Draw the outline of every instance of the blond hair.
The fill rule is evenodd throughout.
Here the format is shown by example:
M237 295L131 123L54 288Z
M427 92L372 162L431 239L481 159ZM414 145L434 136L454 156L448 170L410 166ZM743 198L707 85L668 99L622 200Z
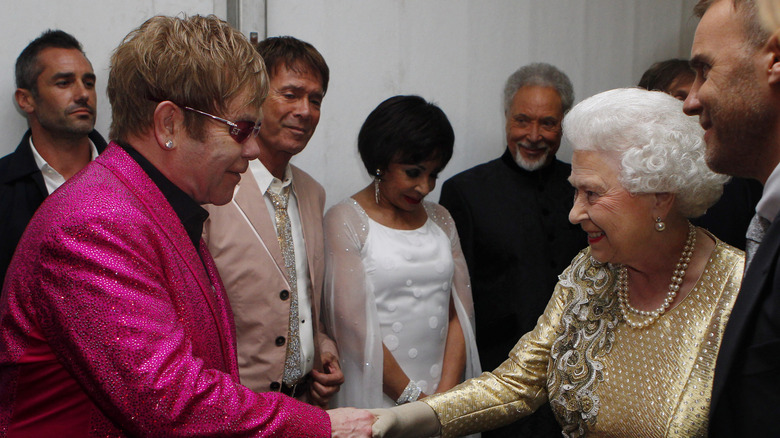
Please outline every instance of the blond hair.
M242 93L248 93L247 107L259 109L268 92L268 79L263 60L245 37L227 23L212 15L176 17L154 16L127 35L112 55L107 90L112 109L111 140L126 141L128 136L146 133L152 127L154 110L157 102L168 100L180 105L184 105L217 115L223 115L231 101ZM196 114L185 111L185 126L192 138L201 139L204 124L195 122Z

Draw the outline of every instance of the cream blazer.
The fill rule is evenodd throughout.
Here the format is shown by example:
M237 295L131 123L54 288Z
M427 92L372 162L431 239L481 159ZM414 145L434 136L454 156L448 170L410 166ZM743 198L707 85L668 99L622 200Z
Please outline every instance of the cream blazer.
M258 392L268 391L282 382L287 344L277 345L277 338L287 337L289 320L290 300L282 291L290 291L290 286L284 274L284 261L278 242L276 231L261 191L250 171L242 174L233 201L223 206L208 205L209 217L205 223L203 236L214 259L226 289L235 318L238 360L241 383ZM291 166L293 179L292 188L296 196L303 230L312 290L312 305L314 337L314 369L322 371L321 354L328 351L338 357L335 342L325 334L320 315L324 270L324 250L322 221L325 199L324 188L309 175L295 166Z

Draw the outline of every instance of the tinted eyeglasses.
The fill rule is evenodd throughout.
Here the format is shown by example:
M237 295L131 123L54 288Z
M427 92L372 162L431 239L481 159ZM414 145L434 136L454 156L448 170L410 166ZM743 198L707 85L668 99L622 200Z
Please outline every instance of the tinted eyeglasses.
M248 139L250 135L254 137L258 136L261 124L260 122L255 123L255 122L243 120L234 122L193 108L188 106L183 106L184 109L201 114L223 123L229 126L229 134L239 144L244 142Z

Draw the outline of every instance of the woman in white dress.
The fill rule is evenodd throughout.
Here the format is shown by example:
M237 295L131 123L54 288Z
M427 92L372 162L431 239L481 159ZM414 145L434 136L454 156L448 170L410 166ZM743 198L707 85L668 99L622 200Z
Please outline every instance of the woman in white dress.
M387 407L416 400L430 394L441 392L480 372L474 337L473 305L467 269L454 223L446 208L422 199L434 188L437 176L452 156L454 133L446 115L436 106L417 96L395 96L383 102L368 116L359 133L358 148L365 166L374 181L350 198L332 207L325 216L326 272L324 303L327 324L338 345L345 381L335 398L338 406L356 406L366 408Z

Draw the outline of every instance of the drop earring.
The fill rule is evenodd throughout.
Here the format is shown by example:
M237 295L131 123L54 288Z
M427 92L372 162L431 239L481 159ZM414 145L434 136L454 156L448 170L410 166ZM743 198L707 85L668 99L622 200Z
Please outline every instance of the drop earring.
M375 201L378 206L380 202L380 193L379 186L381 179L381 174L380 169L376 169L376 171L374 177L375 200Z
M666 225L659 216L658 218L657 216L654 226L655 230L659 232L663 232L665 230L666 226Z

